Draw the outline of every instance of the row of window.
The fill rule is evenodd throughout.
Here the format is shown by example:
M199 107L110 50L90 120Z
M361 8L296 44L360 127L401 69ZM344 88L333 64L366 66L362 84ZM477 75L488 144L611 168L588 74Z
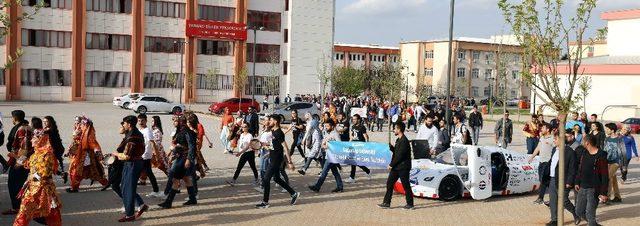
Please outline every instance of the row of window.
M197 74L196 79L196 89L217 90L229 90L233 89L233 77L229 75L221 75L223 74L211 75L212 76L201 74Z
M271 12L255 11L249 10L247 15L248 21L247 26L250 28L258 28L262 27L265 31L280 31L281 27L281 14L276 12Z
M184 39L178 38L156 37L145 36L145 47L144 52L153 52L176 53L181 53L181 44L178 44L184 41Z
M40 5L42 5L46 8L61 9L71 10L72 8L72 0L23 0L22 3L23 6L35 6L41 3L44 3Z
M85 71L85 87L94 87L117 88L126 88L130 87L130 81L131 77L129 72L115 72L93 71Z
M234 47L233 42L228 41L208 40L198 40L198 43L197 54L206 55L232 56L234 53Z
M279 63L280 57L280 45L262 44L255 44L255 54L256 62L261 63ZM252 43L247 43L247 62L254 62L253 58L254 44Z
M484 87L483 91L483 95L484 97L488 97L491 95L492 95L490 87ZM473 97L480 97L479 92L479 87L473 86L472 89L472 93ZM517 89L511 89L510 92L510 96L511 98L515 98L519 97L517 95L518 92ZM501 87L499 92L503 92L504 88L505 87ZM498 95L494 93L493 95L495 96Z
M131 51L131 35L104 34L98 33L86 33L86 49L114 50L120 50Z
M111 13L115 13L130 14L132 11L132 0L86 0L86 11L104 12Z
M37 30L27 29L22 29L22 46L27 46L50 47L67 48L71 48L72 32L60 31Z
M169 2L150 0L145 0L145 15L150 16L162 17L181 18L185 18L185 5L187 4L174 2Z
M52 70L30 69L21 69L21 85L24 86L71 86L71 70Z
M253 95L251 94L260 95L274 95L279 94L280 86L280 76L255 76L255 79L253 76L249 76L249 80L245 90L245 95ZM255 80L255 86L253 85Z
M143 86L145 88L182 88L184 85L184 78L183 74L175 73L171 74L167 73L145 73L144 77Z
M222 21L234 21L235 17L235 8L216 6L203 5L199 5L198 7L199 15L199 19L207 20Z
M466 68L457 68L457 77L463 78L466 77ZM519 79L520 70L513 70L512 72L511 70L511 74L510 78L515 80ZM485 69L484 74L484 79L488 79L492 77L493 69ZM479 78L479 69L475 68L474 67L471 71L471 77L474 78ZM430 74L427 73L427 69L425 69L425 75L433 75L433 71L434 70L430 69Z

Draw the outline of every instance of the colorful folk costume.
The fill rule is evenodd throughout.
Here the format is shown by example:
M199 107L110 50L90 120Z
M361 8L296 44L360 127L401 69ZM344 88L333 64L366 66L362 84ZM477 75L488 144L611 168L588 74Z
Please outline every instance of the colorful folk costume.
M100 182L104 187L108 184L101 161L103 157L101 152L101 148L96 139L95 130L91 120L83 116L84 117L78 117L75 128L73 142L69 150L70 163L69 172L71 179L71 188L67 188L67 192L73 193L78 191L80 184L83 179L89 179Z
M52 177L59 166L55 155L52 148L49 143L49 136L45 134L42 130L36 130L32 142L35 151L23 167L30 170L28 178L18 196L22 200L20 208L14 222L14 226L24 226L29 225L30 220L36 219L45 223L50 226L61 226L61 203Z
M29 171L24 167L33 151L31 140L33 133L32 129L28 125L28 121L24 120L24 112L20 110L12 111L12 117L17 118L18 122L12 129L9 134L7 141L7 147L9 151L9 160L7 164L9 164L7 186L8 184L8 191L11 201L12 208L2 213L2 214L7 215L16 214L20 207L21 200L18 198L18 194L28 177Z
M153 136L154 144L153 149L152 166L162 171L167 175L168 173L168 168L170 167L169 160L164 150L162 143L162 139L163 135L162 131L156 128L154 128L153 132Z

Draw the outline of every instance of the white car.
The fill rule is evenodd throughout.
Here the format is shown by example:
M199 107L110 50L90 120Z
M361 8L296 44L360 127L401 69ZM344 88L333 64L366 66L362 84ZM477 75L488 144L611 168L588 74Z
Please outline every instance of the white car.
M539 162L537 157L530 163L526 162L530 156L498 147L487 146L453 145L450 149L439 154L434 160L426 159L418 159L412 160L412 168L410 172L410 184L414 196L451 201L464 197L471 197L477 200L485 199L495 195L506 195L532 192L539 188L538 171ZM397 192L405 193L399 180L394 187Z
M134 100L128 107L133 110L137 113L145 114L149 112L172 113L173 114L185 111L185 106L182 104L178 104L170 102L166 98L158 96L144 95L146 96L141 96L138 100Z
M145 95L142 93L127 93L129 94L124 94L120 96L116 97L113 98L113 105L116 106L126 109L128 109L128 108L130 104L133 100L137 100L141 95Z
M289 103L285 103L278 106L273 110L267 110L260 113L260 114L265 116L270 115L278 115L283 119L283 123L291 121L291 111L297 110L299 117L303 119L306 113L322 115L320 111L315 104L306 102L291 102Z

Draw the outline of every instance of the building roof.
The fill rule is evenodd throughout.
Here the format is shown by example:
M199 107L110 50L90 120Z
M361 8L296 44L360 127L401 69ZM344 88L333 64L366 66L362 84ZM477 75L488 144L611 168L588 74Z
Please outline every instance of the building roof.
M582 59L582 65L640 65L640 56L612 56L607 55L603 56L600 56L585 58ZM565 63L567 62L563 62L561 63Z
M605 12L601 14L601 19L606 20L619 20L632 19L636 19L640 18L640 9L628 9L626 10L618 10Z
M399 50L400 49L399 47L383 46L375 44L366 45L358 44L337 43L336 43L333 45L336 47L340 46L341 47L349 47L362 48L381 49Z
M500 36L494 36L491 38L480 38L466 37L462 37L454 38L453 42L468 42L472 43L491 44L499 45L499 44L515 46L519 46L518 44L514 43L514 40L509 40L509 38L500 38ZM431 43L448 42L448 38L442 38L444 39L422 40L417 40L411 41L401 42L401 44L412 43Z
M359 53L377 54L392 55L400 55L400 47L393 47L374 45L363 45L351 44L335 43L334 46L334 51L340 52Z
M579 70L579 74L590 75L627 75L640 76L640 56L610 56L600 56L587 58L583 58ZM559 75L565 75L570 73L571 69L566 60L558 63L556 70ZM535 69L531 70L535 72ZM546 72L549 69L545 69Z

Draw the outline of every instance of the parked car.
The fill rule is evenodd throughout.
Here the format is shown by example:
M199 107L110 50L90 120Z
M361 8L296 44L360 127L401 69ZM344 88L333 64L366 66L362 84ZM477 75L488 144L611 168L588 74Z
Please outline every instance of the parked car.
M170 113L174 114L185 111L185 106L182 104L173 103L165 98L160 96L148 95L144 95L146 96L141 96L138 100L134 100L128 107L133 110L137 113L146 114L147 112L151 112Z
M518 194L532 192L539 188L538 171L539 161L537 156L531 163L527 161L530 155L493 146L452 145L452 147L436 156L433 160L427 159L412 159L412 168L410 172L410 184L414 196L451 201L468 197L478 200L486 199L492 196ZM394 187L397 192L405 193L399 180Z
M499 99L495 97L490 98L487 98L480 101L480 105L489 105L487 104L491 102L490 101L489 99L491 99L492 102L493 100L493 106L502 106L503 104L502 100Z
M142 93L127 93L129 94L125 94L113 98L113 105L116 106L126 109L128 109L129 104L130 106L131 101L136 100L142 95L145 95Z
M267 115L278 115L284 120L282 121L287 123L291 121L291 110L297 110L299 117L303 117L307 113L316 114L320 115L322 113L315 104L306 102L291 102L289 103L282 104L272 110L268 110L261 113L260 115L266 116Z
M519 102L520 104L520 99L515 98L513 99L507 100L506 103L507 106L512 107L518 106Z
M623 121L619 123L618 127L621 128L621 126L627 126L630 128L630 132L633 134L637 134L640 133L640 118L628 118Z
M209 109L210 113L215 114L221 114L224 108L229 108L230 112L234 113L240 110L245 113L248 112L248 107L253 106L259 113L260 109L260 104L250 98L231 98L221 101L223 102L215 102L210 105Z

